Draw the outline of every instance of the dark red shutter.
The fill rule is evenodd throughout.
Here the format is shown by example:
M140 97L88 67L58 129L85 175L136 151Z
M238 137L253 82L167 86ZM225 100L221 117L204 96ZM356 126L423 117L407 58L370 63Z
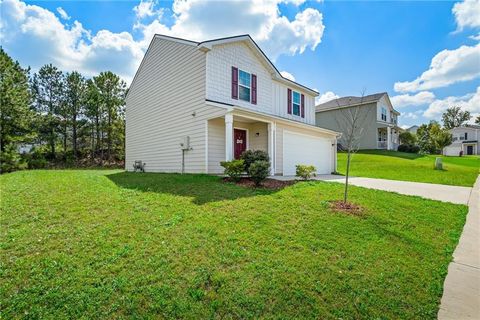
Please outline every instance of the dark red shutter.
M232 79L231 84L232 98L234 99L238 99L238 68L232 66Z
M251 76L251 100L252 104L257 104L257 76L253 74Z
M292 91L289 87L287 90L287 110L288 114L292 114Z
M301 94L301 117L304 118L305 116L305 98L304 94Z

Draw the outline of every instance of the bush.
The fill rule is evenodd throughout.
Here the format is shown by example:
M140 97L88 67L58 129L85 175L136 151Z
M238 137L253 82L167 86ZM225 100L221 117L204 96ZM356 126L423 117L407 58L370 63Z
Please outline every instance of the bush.
M16 148L15 144L10 144L6 146L4 151L0 153L0 173L5 173L28 168L27 165L21 157Z
M296 176L303 178L305 180L307 180L313 176L316 176L316 170L315 166L311 165L296 165Z
M250 164L250 166L248 172L249 175L255 184L255 186L259 186L268 176L270 172L270 164L268 161L262 160L257 160Z
M48 163L46 159L44 154L38 150L34 150L30 155L27 155L27 160L28 168L31 169L41 169L47 167Z
M242 160L234 160L230 161L224 161L220 162L220 165L225 168L224 173L229 176L232 180L237 181L238 181L241 175L244 171L244 161Z
M416 145L402 144L400 146L399 144L398 151L401 152L413 153L417 153L420 151L420 147Z
M251 164L256 161L264 161L269 162L270 160L268 153L264 151L260 150L247 150L242 153L241 158L244 161L245 171L248 172Z
M399 134L400 142L405 145L413 145L417 142L417 138L416 135L410 132L406 131L403 132Z

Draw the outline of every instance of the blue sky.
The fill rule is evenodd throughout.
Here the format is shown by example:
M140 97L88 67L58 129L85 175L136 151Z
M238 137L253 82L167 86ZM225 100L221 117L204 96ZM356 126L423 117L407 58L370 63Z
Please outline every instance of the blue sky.
M78 70L90 76L108 68L130 81L154 33L161 33L199 41L224 36L249 33L274 61L279 70L288 72L296 81L318 90L320 94L319 102L338 96L359 95L364 89L367 94L384 91L388 92L396 108L402 113L399 124L408 126L440 118L442 112L451 105L458 105L476 115L480 113L480 0L452 2L389 2L274 0L217 1L181 0L175 2L150 0L134 1L39 1L1 0L0 39L5 50L22 64L31 66L34 71L44 64L53 63L66 71Z

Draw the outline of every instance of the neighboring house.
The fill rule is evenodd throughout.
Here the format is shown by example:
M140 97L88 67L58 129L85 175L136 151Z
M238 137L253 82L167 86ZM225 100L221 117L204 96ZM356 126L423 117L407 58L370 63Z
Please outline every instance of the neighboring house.
M245 149L265 150L271 157L271 173L279 175L294 175L296 164L311 164L316 166L319 173L330 173L336 170L336 144L337 132L315 126L315 107L314 102L317 92L283 77L250 36L245 35L206 41L201 43L160 35L155 35L134 78L126 99L126 170L132 170L135 160L146 163L145 170L155 172L224 173L219 162L238 158Z
M361 97L353 97L353 96L338 98L316 106L316 125L322 127L341 132L346 128L341 128L338 121L349 108L354 108L359 107L359 110L364 113L362 117L366 117L363 127L363 131L359 144L359 149L378 149L397 150L399 143L399 133L403 130L398 125L397 119L400 114L393 107L387 93L384 92Z
M464 125L466 126L457 127L450 130L452 137L452 144L444 148L443 154L449 156L459 156L462 150L464 155L475 155L480 154L480 125Z
M414 125L405 130L413 134L416 134L419 127L420 126Z

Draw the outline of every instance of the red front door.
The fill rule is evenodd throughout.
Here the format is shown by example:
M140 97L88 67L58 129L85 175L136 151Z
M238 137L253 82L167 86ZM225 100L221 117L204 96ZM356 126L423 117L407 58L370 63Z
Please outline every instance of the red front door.
M234 157L235 159L239 159L242 153L246 150L247 146L247 134L246 130L236 129L234 129Z

